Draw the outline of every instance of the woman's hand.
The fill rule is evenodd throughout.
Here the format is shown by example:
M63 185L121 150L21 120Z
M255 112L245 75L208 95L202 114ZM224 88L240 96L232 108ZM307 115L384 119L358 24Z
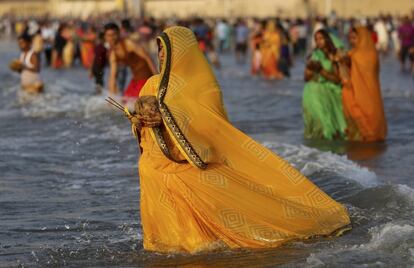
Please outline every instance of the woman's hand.
M151 128L160 126L162 123L162 117L160 112L158 108L158 102L155 96L142 96L136 101L135 106L135 110L136 116L140 122L143 127L149 127Z
M139 131L142 129L142 125L141 121L139 117L136 113L131 113L130 115L126 114L127 117L132 125L136 127Z
M131 115L127 115L127 117L131 123L132 124L139 124L140 122L140 120L137 114L133 113Z
M340 58L339 63L340 64L342 64L348 67L352 66L351 65L351 59L348 55L344 55L344 56Z
M313 79L314 75L314 72L308 68L306 68L304 74L304 81L307 82Z
M24 66L24 64L18 59L14 59L16 60L12 60L9 64L9 68L13 71L18 72L20 73L23 70Z
M320 62L314 61L310 60L312 61L309 61L306 67L308 69L316 73L319 73L322 69L322 64L321 66Z
M162 124L162 119L161 114L154 114L149 116L143 117L141 117L141 122L143 127L147 127L151 128L158 127Z

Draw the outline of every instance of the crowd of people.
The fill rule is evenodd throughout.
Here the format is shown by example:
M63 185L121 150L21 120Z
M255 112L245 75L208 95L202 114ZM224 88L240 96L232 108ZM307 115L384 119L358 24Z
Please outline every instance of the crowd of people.
M394 55L400 60L402 73L409 69L414 72L414 16L395 17L384 14L374 18L350 19L338 18L334 12L329 16L310 19L288 19L272 18L263 20L252 18L245 19L241 18L230 21L222 19L157 20L153 18L140 19L136 18L130 19L114 15L85 20L75 19L53 19L49 18L15 19L8 17L1 19L0 34L2 38L16 36L22 52L20 58L10 62L10 69L21 73L21 87L28 92L38 93L43 91L44 86L39 74L41 68L68 69L78 66L84 67L95 82L97 95L106 86L111 94L122 95L125 102L134 101L138 97L140 90L148 79L157 72L155 61L159 48L156 38L163 30L173 25L189 27L195 35L200 49L213 67L220 69L222 55L234 53L236 64L250 64L250 74L270 80L279 80L290 76L290 69L296 60L306 59L304 96L303 106L305 126L305 136L309 138L364 140L384 140L386 133L386 124L382 105L378 75L379 65L378 57L390 57ZM108 66L110 71L107 80L105 72ZM357 88L369 85L370 89ZM132 77L127 85L128 74ZM371 111L363 111L369 107ZM349 45L351 50L347 52Z

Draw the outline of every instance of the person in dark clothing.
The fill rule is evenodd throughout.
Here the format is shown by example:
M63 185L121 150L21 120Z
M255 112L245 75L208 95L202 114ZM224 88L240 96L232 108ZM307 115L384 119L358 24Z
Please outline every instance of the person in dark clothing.
M67 25L63 24L59 27L58 31L55 36L53 49L52 54L52 67L56 69L62 68L64 64L63 57L63 51L68 41L64 38L63 33Z
M91 68L90 77L95 79L96 90L95 93L100 95L104 86L104 80L105 68L107 64L107 50L105 46L104 45L104 33L100 33L99 35L98 42L95 46L94 51L94 58L93 63Z

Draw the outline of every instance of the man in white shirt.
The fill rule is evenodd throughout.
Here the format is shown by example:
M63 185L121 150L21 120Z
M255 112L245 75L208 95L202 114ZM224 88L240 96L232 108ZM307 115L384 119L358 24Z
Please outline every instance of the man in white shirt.
M374 29L377 34L378 38L378 41L376 45L377 49L380 53L385 53L388 51L389 35L387 29L386 24L383 18L381 16L376 22L374 25Z
M228 30L228 26L226 21L225 20L221 20L217 23L216 28L216 35L219 42L219 51L222 52L224 51Z
M46 61L47 66L51 66L51 58L53 46L53 44L56 32L55 30L49 22L45 22L41 27L41 35L43 39L43 45Z

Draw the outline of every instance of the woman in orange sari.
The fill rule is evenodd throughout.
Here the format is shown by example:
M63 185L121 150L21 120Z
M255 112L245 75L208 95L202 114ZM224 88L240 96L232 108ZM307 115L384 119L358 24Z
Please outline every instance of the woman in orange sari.
M262 56L262 72L264 77L268 79L282 79L283 77L282 73L278 70L278 64L280 56L281 42L281 36L279 32L276 28L274 21L269 21L266 26L266 28L263 34L263 40L260 47Z
M276 247L286 242L298 239L305 239L318 235L338 235L348 228L350 221L346 208L332 199L287 162L234 127L228 120L222 100L222 94L213 72L190 29L183 27L172 27L165 30L158 38L159 47L160 73L151 77L144 86L137 101L134 115L127 113L136 134L140 133L142 152L139 162L140 186L140 210L143 229L144 246L146 250L161 252L182 252L191 253L222 248L261 248Z
M80 32L81 43L80 48L82 64L83 64L84 68L89 69L91 68L93 61L94 57L94 53L95 43L97 36L96 31L93 27L89 26L88 27L86 31L84 31Z
M344 113L348 123L347 135L349 140L369 142L374 141L382 141L386 138L387 132L387 124L384 112L379 79L379 61L377 51L371 37L371 35L367 28L361 26L353 29L348 37L353 48L349 53L349 61L350 65L349 80L345 78L343 82L343 89L342 93Z

